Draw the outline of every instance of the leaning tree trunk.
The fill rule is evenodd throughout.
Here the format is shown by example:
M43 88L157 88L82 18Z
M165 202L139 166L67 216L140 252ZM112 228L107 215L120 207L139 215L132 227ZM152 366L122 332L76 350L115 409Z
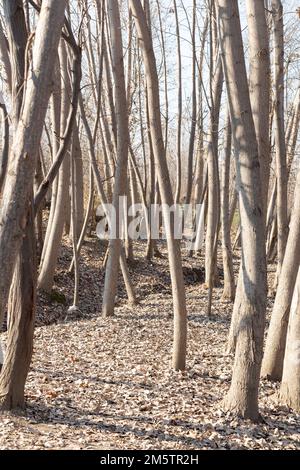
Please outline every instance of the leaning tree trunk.
M63 233L63 229L66 221L67 207L69 203L70 171L70 159L69 154L66 154L61 165L58 176L57 190L55 207L50 211L54 211L50 226L48 224L45 243L38 280L38 287L46 292L50 293L54 283L54 276L57 264ZM60 135L63 135L66 128L68 115L70 106L71 86L69 77L68 68L67 52L65 43L61 40L59 51L60 65L62 78L61 85L61 90L62 100L61 104Z
M286 347L284 360L282 382L280 390L280 401L291 408L298 413L300 412L300 271L299 269L298 276L294 290L293 298L291 306L290 317L287 336Z
M155 57L151 39L144 11L141 4L140 0L130 0L130 5L134 16L137 33L139 40L143 47L143 53L146 77L149 93L149 102L150 124L153 143L153 150L158 173L159 186L162 202L165 208L173 206L174 202L167 162L165 157L161 121L159 85ZM173 367L177 370L185 369L186 359L187 317L185 295L185 291L181 260L180 243L174 236L174 220L170 218L168 213L164 213L164 219L167 235L170 269L172 284L174 307L174 334Z
M42 131L51 90L54 62L64 18L66 0L58 3L53 0L44 0L42 6L35 34L32 56L32 62L29 69L21 115L16 131L12 148L9 169L4 189L0 220L0 264L6 275L0 277L0 324L2 322L13 272L22 242L28 238L31 244L32 238L27 236L27 229L33 227L32 218L32 192L34 176ZM32 335L32 329L34 314L35 292L34 288L27 293L31 298L32 305L29 314L26 307L25 314L20 307L14 310L22 315L14 320L12 327L16 327L17 334L10 335L16 347L10 347L1 376L0 389L1 404L5 409L13 403L12 387L5 381L9 370L10 381L19 375L18 367L30 362L31 349L25 350L30 342L26 341L27 334ZM25 379L21 374L19 393L24 384ZM23 273L20 278L22 282L26 282ZM18 361L20 354L23 358L23 363ZM32 259L26 261L33 265ZM23 373L28 374L25 366ZM30 248L26 255L30 257ZM29 284L34 287L35 283Z
M266 305L266 268L265 245L265 230L258 149L251 107L245 61L238 4L238 0L217 0L218 8L219 39L221 44L223 67L226 80L231 121L235 149L241 220L242 258L242 274L239 316L236 335L236 352L231 386L225 401L226 409L236 415L254 420L259 420L258 401L258 393L262 355Z
M279 279L277 291L269 328L265 349L262 368L262 376L276 381L281 380L282 376L283 365L290 308L299 266L300 262L300 226L299 222L300 216L300 171L298 171L295 195L294 205L291 218L290 228L286 251Z
M4 0L3 3L8 36L11 68L12 76L12 102L13 106L12 113L12 118L14 130L17 128L23 100L25 61L26 60L25 55L27 40L27 32L25 15L22 0Z

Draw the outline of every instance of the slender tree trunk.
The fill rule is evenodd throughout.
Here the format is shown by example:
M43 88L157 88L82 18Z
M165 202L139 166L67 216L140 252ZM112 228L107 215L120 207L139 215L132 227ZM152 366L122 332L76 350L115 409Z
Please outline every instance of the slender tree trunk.
M274 29L274 64L275 86L275 132L276 154L277 190L277 211L278 231L277 235L278 243L278 268L275 283L277 285L284 257L288 231L287 206L287 169L286 152L285 133L284 110L284 39L283 14L283 9L281 0L271 0Z
M74 174L75 194L76 220L76 230L77 238L79 238L83 224L84 218L84 184L83 167L83 163L81 147L79 137L79 132L77 124L74 128L73 137L73 144L75 172Z
M218 144L219 118L221 99L223 84L223 73L221 60L220 59L212 75L213 76L212 89L211 119L208 140L207 162L208 168L208 205L207 222L206 245L205 262L206 280L206 284L209 290L209 295L211 295L214 284L214 278L216 262L216 254L218 234L218 229L220 217L220 186L219 179L218 156Z
M112 55L114 78L116 102L117 143L117 163L113 201L113 206L115 210L115 221L116 237L109 240L109 252L106 270L102 310L103 316L108 317L114 314L115 299L117 288L119 265L119 260L122 248L122 242L120 238L121 223L119 218L120 214L120 199L127 194L127 173L129 142L128 113L124 68L123 57L123 47L119 8L117 0L111 0L108 5L108 9L112 43Z
M149 106L151 133L153 137L153 146L155 161L157 167L159 184L162 202L165 206L171 208L174 202L169 174L165 156L161 122L159 87L155 58L151 39L144 11L141 4L140 0L130 0L130 4L134 18L138 37L143 49L144 62L146 77L149 93ZM167 234L168 248L174 307L174 334L173 367L177 370L185 369L186 359L187 319L184 282L181 261L180 242L174 238L174 222L165 212L164 219Z
M223 298L228 299L233 301L235 297L235 282L232 256L231 237L229 219L229 202L230 170L232 143L232 136L230 119L229 115L227 123L225 151L223 170L221 179L222 183L221 198L222 203L221 208L222 236L222 248L224 272L224 283Z
M0 97L0 104L2 123L2 136L3 142L2 151L0 157L0 196L3 188L7 170L9 153L9 126L8 115L5 103L1 94Z
M49 235L47 238L47 244L45 247L38 280L38 287L46 292L50 293L54 283L54 276L60 249L69 201L70 171L70 159L69 152L67 152L60 168L58 178L58 183L56 201L51 227L48 224ZM67 118L69 113L71 89L68 71L68 64L66 47L62 39L59 50L60 63L62 78L62 100L60 126L61 124L60 135L63 136L67 125Z
M194 157L195 139L197 119L197 102L196 79L196 33L196 0L193 0L193 19L191 35L192 47L192 92L191 115L191 126L189 143L188 160L188 176L187 181L186 200L186 204L189 204L191 200L193 179Z
M69 308L68 313L73 313L79 310L78 306L79 300L79 256L77 248L77 218L76 195L76 161L75 163L77 149L76 151L75 147L73 142L71 150L70 167L70 171L71 179L70 177L71 187L71 217L72 239L73 252L74 260L74 286L73 303L71 307Z
M177 205L180 201L181 192L182 174L181 151L182 129L182 73L181 45L180 30L177 5L177 1L173 0L176 24L177 49L177 53L178 81L178 105L177 128L177 168L176 191L175 200Z

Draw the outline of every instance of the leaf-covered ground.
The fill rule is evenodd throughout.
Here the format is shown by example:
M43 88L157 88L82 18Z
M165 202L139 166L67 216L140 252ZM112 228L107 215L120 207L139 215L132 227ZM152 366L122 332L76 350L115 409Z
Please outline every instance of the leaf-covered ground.
M300 417L277 403L278 386L264 381L261 386L260 395L261 411L264 421L261 425L232 419L222 412L222 400L230 385L232 358L224 353L232 308L230 303L222 302L222 272L220 272L221 286L214 291L213 317L208 319L205 311L207 293L203 284L203 258L184 258L184 271L187 287L189 322L187 371L183 374L170 370L172 339L172 299L166 258L156 259L150 264L143 259L144 246L137 246L137 259L130 269L141 304L133 309L126 305L126 295L121 280L115 318L101 319L101 295L103 284L102 262L104 250L99 241L91 238L84 246L81 263L80 315L75 318L67 315L68 306L72 303L73 278L67 271L72 254L66 239L60 262L54 291L51 296L39 294L38 312L33 361L26 388L27 408L21 415L0 415L0 449L300 449ZM5 333L0 337L5 341Z

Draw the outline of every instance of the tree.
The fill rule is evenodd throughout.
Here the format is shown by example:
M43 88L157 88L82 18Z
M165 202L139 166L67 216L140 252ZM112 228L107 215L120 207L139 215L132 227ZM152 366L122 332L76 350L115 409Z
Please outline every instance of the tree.
M39 288L50 293L54 282L54 277L64 227L67 220L68 205L70 200L69 197L70 173L70 159L69 155L70 141L62 163L59 170L57 185L57 191L55 204L51 209L53 212L53 218L51 224L48 224L46 237L47 243L45 243L39 272L38 283ZM71 84L68 69L68 59L66 45L62 39L59 46L59 58L61 81L61 90L60 115L59 120L60 126L59 135L64 135L70 108Z
M123 47L119 8L117 0L111 0L108 4L109 21L110 25L113 68L116 100L117 147L117 161L113 202L116 218L115 223L116 237L109 240L109 252L106 271L102 311L104 316L111 316L114 312L114 305L118 279L119 263L122 248L120 234L121 229L120 212L120 204L121 198L127 194L127 171L129 142L128 113L123 56Z
M289 323L287 335L286 347L284 359L282 382L280 390L280 398L283 403L287 405L295 411L300 412L300 359L299 355L300 335L300 271L299 271L294 290L293 298L291 306Z
M300 262L300 226L299 222L300 212L300 172L298 171L297 183L296 183L294 204L291 219L289 234L284 260L278 282L278 286L266 342L262 368L262 376L277 381L282 380L282 375L287 332L289 320L290 309ZM293 325L293 330L290 335L294 335L294 329L298 327Z
M266 215L270 168L270 139L269 120L271 99L270 94L271 89L270 76L271 72L270 67L269 34L266 17L265 4L264 0L253 1L247 0L246 4L247 12L247 19L249 34L250 64L250 81L249 86L251 105L254 123L256 132L258 147L261 172L261 176L264 204L264 211Z
M224 151L224 160L223 169L221 177L222 186L221 189L221 211L222 233L222 249L224 272L224 282L223 299L228 299L233 301L235 297L235 281L232 256L231 235L231 230L229 216L229 197L230 175L230 170L232 150L232 133L231 129L230 116L228 116L227 124L225 148Z
M278 268L275 283L276 284L281 270L285 252L288 230L287 203L287 172L286 149L285 134L284 103L285 90L284 81L284 38L283 15L283 9L281 0L271 0L274 29L274 65L275 87L275 133L276 155L277 198L277 226L278 256Z
M147 24L145 13L142 7L140 0L130 0L130 4L135 22L138 38L143 50L144 63L148 90L149 90L149 103L150 127L152 138L153 150L158 173L159 188L163 205L170 208L174 205L174 201L172 191L169 173L165 156L161 122L159 88L156 64L151 38ZM174 308L174 334L173 367L177 370L185 370L186 360L187 318L184 283L181 260L180 243L174 236L174 219L170 218L168 213L164 213L164 220L167 236L169 260L172 285Z
M225 407L233 414L254 420L259 420L258 401L258 393L263 346L263 342L266 302L266 278L265 233L258 148L252 114L246 71L238 5L237 0L217 0L218 14L219 36L222 52L222 60L227 89L230 114L236 158L237 176L241 221L242 257L242 281L240 285L241 291L239 297L239 315L236 334L236 350L231 387L225 401Z
M218 43L216 27L214 1L211 4L211 18L210 73L211 103L207 155L208 177L208 198L207 221L207 226L205 250L205 262L206 284L209 290L208 307L208 317L211 313L212 292L215 282L215 275L217 263L217 246L219 230L220 216L220 183L219 178L218 147L219 121L221 101L224 78L222 64L221 60L218 56ZM219 58L214 61L214 56Z
M2 208L0 218L0 262L7 275L0 278L0 319L2 323L5 308L16 259L25 235L32 225L32 193L34 173L36 166L37 157L48 101L50 96L53 67L59 39L64 19L65 1L58 4L52 0L45 0L42 5L40 16L36 30L32 54L32 61L28 74L21 117L18 123L10 156L9 169L4 187ZM28 369L24 368L24 362L29 366L31 354L31 345L26 340L26 335L32 335L35 301L35 291L30 293L33 299L32 310L29 317L18 318L23 327L14 322L18 330L18 335L10 335L14 344L9 346L8 351L1 374L0 389L0 399L1 407L7 409L24 405L24 384ZM26 351L25 362L17 360L25 354L24 347ZM28 263L32 262L30 249L28 255ZM23 367L20 375L20 367ZM23 313L22 309L17 310Z

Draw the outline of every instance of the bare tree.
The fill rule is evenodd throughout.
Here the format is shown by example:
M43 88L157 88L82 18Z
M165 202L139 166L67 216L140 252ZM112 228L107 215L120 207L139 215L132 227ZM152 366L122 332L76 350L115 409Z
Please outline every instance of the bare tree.
M102 311L104 316L109 316L113 315L118 276L119 260L122 248L120 236L121 227L120 216L120 199L127 194L127 172L129 141L128 114L125 79L123 56L123 47L119 8L117 0L113 0L108 3L108 8L112 46L112 55L114 79L115 86L116 106L117 140L117 163L113 201L113 206L115 210L115 220L116 238L112 237L109 242L109 253L106 271Z
M286 347L284 360L282 382L280 392L280 398L283 403L287 405L295 411L300 412L300 366L299 355L300 333L300 271L299 271L294 290L293 298L291 306L289 323L287 335Z
M59 39L64 19L65 1L58 3L53 0L45 0L42 5L40 15L35 34L32 55L32 60L29 69L21 115L16 131L12 148L8 174L4 188L2 208L0 218L0 262L7 275L0 278L0 320L2 321L14 268L24 235L26 236L27 229L33 226L32 221L32 193L34 173L36 166L37 157L48 101L50 97L53 67ZM14 345L8 349L8 353L2 369L0 387L1 407L5 409L24 405L24 385L30 361L32 342L26 342L26 335L32 335L34 312L31 312L31 317L22 316L19 320L21 325L17 321L13 322L22 338L21 342L18 335L11 335ZM32 263L32 251L28 250L28 263ZM35 294L32 290L33 309ZM17 310L22 313L22 308Z
M287 204L287 168L286 153L285 130L284 109L285 97L284 74L284 38L283 15L283 9L281 0L271 0L274 29L274 52L275 100L275 131L276 153L277 198L277 219L278 261L278 269L275 284L276 284L280 273L284 257L288 231Z
M276 380L280 381L282 377L283 364L286 345L286 339L289 317L291 303L300 262L300 228L299 224L300 210L300 172L298 172L297 182L295 190L295 197L290 226L290 228L285 255L279 279L277 291L266 343L262 368L262 376L267 377L272 380Z
M235 297L235 281L232 256L231 235L231 230L229 216L229 197L230 175L230 169L232 150L232 133L231 129L230 116L228 116L227 123L224 161L222 174L221 177L221 211L222 233L222 248L224 272L224 283L223 298L228 299L233 301Z
M241 219L242 257L242 281L240 285L241 292L239 296L239 318L236 334L236 352L231 386L225 402L225 407L234 414L257 421L259 417L258 404L258 392L263 346L263 342L266 302L266 278L265 233L258 148L252 114L245 62L238 5L237 0L217 0L218 12L219 35L222 51L222 59L227 88L229 106L236 157L237 175Z
M265 4L264 0L253 1L247 0L246 4L247 10L247 19L249 35L250 63L250 80L249 87L251 104L256 133L258 145L264 203L264 210L266 214L270 168L270 145L269 126L270 104L271 100L270 93L271 88L270 77L270 66L269 33L266 17Z
M142 7L140 0L130 0L130 4L135 22L138 37L143 49L144 62L147 84L149 92L149 106L150 122L154 155L158 173L159 186L163 205L167 207L172 207L174 203L169 173L165 157L161 121L159 88L156 64L151 38L147 24L145 13ZM179 371L185 368L186 360L187 318L184 282L182 268L180 246L179 241L174 238L174 220L167 215L169 214L164 214L164 221L167 235L170 269L171 274L174 308L174 334L173 367Z

